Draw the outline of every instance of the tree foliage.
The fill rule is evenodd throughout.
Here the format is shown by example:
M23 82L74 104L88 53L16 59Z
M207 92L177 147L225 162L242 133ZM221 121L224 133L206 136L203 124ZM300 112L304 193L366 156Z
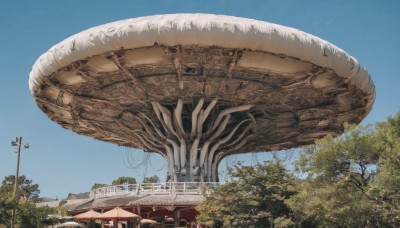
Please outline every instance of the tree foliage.
M252 226L259 227L264 227L270 223L271 219L277 219L280 221L289 220L290 209L287 206L284 201L294 193L292 184L294 180L293 175L289 174L281 163L268 161L263 164L259 164L255 166L242 166L239 162L233 169L229 170L230 174L235 180L216 188L210 195L206 196L206 200L197 206L197 210L201 213L196 219L206 224L217 227L223 224L224 227L248 227Z
M16 196L16 198L22 198L26 200L29 200L38 199L39 193L40 193L39 186L38 184L34 184L33 185L32 180L27 179L24 175L20 176L19 175L18 182ZM0 194L7 194L13 192L15 180L15 176L13 175L8 175L10 176L6 176L4 180L3 179L2 184L0 187Z
M29 201L24 201L26 202L21 202L18 207L16 215L17 215L17 219L16 220L19 227L43 227L47 225L52 225L51 221L47 220L47 216L50 214L54 214L55 212L56 211L52 208L46 206L42 207L36 207L36 206L33 202Z
M16 209L18 206L18 200L17 200L12 197L12 193L8 193L0 192L0 225L3 224L7 226L10 226L11 211L12 209Z
M117 179L112 181L112 185L116 185L131 184L135 184L137 183L136 179L131 177L127 177L123 176L124 177L120 177Z
M369 187L369 193L375 197L378 202L381 202L380 208L383 218L391 224L395 224L398 228L400 225L400 113L388 118L388 121L378 124L377 129L377 136L379 140L378 145L380 155L377 164L377 172L374 180Z
M15 209L16 219L16 225L19 227L43 227L51 224L47 219L47 215L56 213L54 209L47 207L41 207L37 208L35 204L34 204L38 199L40 191L38 184L33 184L32 180L27 179L25 176L20 176L18 180L17 191L14 197L13 195L15 179L15 176L11 175L5 177L0 188L0 225L10 226L11 211Z
M274 227L400 227L400 113L384 122L366 126L359 126L345 125L345 131L342 135L335 137L331 135L316 141L314 145L303 149L294 166L294 174L299 178L295 179L279 163L267 162L262 165L251 167L236 165L230 173L234 180L218 188L205 199L197 208L200 213L198 220L212 227L217 227L223 224L226 227L269 227L270 223L266 218L273 218Z
M400 174L399 150L400 134L400 119L398 114L387 121L373 126L362 126L356 127L347 125L345 133L341 136L335 138L329 136L317 141L315 145L305 149L297 162L297 169L308 175L308 178L296 187L298 194L286 201L293 211L294 221L305 226L354 227L396 227L400 226L399 195L398 191Z
M91 191L92 190L103 187L108 186L106 184L97 183L93 184L93 186L91 187Z
M137 183L136 179L132 177L128 177L122 176L112 181L111 185L116 185L131 184L135 184ZM96 183L92 186L91 190L92 190L103 187L107 186L107 184Z
M143 181L143 183L158 183L160 182L160 178L156 175L149 177L145 177Z

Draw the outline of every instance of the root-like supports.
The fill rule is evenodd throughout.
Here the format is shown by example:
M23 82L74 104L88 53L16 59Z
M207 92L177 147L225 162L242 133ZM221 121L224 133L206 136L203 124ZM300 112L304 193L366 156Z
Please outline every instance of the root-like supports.
M185 119L191 118L191 126L185 126L182 114L184 110L190 110L189 104L184 104L180 98L175 108L167 107L162 105L157 102L152 102L154 113L159 123L154 122L150 117L142 113L136 116L144 129L135 132L134 136L138 138L146 146L148 150L156 150L166 156L169 166L169 173L173 181L217 181L217 164L222 154L234 152L243 147L251 137L256 129L255 118L249 113L246 119L240 119L236 117L234 113L248 111L253 105L244 105L228 108L223 110L217 115L212 111L217 106L218 100L214 99L203 109L205 99L201 98L190 115L186 114Z

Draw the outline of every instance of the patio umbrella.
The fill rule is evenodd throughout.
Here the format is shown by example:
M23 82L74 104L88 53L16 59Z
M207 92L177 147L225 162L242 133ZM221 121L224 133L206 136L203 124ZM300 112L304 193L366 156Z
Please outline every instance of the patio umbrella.
M80 227L85 226L76 222L70 222L72 221L63 223L59 226L57 227Z
M113 220L130 219L139 218L140 216L125 210L119 207L116 207L116 208L98 215L93 218L98 219L108 219Z
M157 224L157 221L156 221L149 219L141 219L140 223L143 224Z
M91 209L88 211L74 216L72 217L76 220L92 220L97 218L95 217L101 214L101 213L94 211Z

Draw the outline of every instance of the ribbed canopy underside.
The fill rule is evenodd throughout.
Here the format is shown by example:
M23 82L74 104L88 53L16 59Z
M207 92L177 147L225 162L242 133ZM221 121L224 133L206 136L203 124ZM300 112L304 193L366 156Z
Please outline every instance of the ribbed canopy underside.
M29 83L31 93L41 109L53 120L72 131L116 144L148 149L129 132L142 128L134 116L143 113L156 122L156 117L152 111L151 102L156 101L173 112L177 100L181 98L184 104L182 115L185 130L190 131L190 114L201 97L205 97L205 105L218 97L217 113L224 109L241 105L254 105L249 112L255 117L258 127L249 143L233 153L282 149L311 143L316 139L328 134L343 132L343 122L359 123L371 110L375 97L374 85L365 68L360 65L357 60L327 41L295 29L265 22L229 16L202 14L172 14L135 18L111 23L92 28L72 36L52 47L37 60L30 74ZM246 116L244 112L232 116L232 127Z

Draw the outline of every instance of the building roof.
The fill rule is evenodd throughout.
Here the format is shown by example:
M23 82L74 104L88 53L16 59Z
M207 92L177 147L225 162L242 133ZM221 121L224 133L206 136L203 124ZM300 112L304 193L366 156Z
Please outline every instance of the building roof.
M91 200L78 205L77 205L69 210L71 210L75 211L76 210L83 210L100 208L104 208L121 206L125 206L129 204L130 202L134 201L140 197L134 196L127 196L121 195L123 196L118 196L102 198L93 199Z
M169 195L152 195L138 196L124 195L102 198L92 199L88 201L81 203L69 208L69 211L82 211L92 209L97 209L117 207L130 206L135 206L139 205L144 206L154 206L161 205L165 206L172 205L170 206L181 205L196 205L201 202L205 198L201 195L187 195L171 194Z
M57 205L58 207L61 201L59 200L54 200L52 201L47 201L43 202L35 203L36 207L40 207L47 206L53 208L57 207Z
M90 194L90 192L85 192L83 193L79 193L77 194L73 193L69 193L67 197L67 200L80 199L88 199Z

